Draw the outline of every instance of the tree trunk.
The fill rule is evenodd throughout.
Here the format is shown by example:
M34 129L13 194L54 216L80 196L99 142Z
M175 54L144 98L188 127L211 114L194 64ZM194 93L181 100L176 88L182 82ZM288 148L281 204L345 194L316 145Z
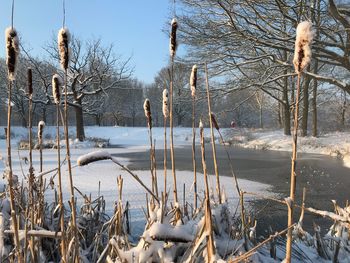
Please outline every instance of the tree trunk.
M278 107L277 111L278 109L277 115L278 113L278 127L280 130L283 126L282 119L283 108L282 107L282 103L278 102Z
M260 128L263 129L263 110L262 105L260 105L259 114L259 116Z
M95 125L100 126L101 126L101 116L98 114L96 114L95 117Z
M76 116L76 138L80 140L78 141L84 141L85 137L84 124L83 114L83 110L82 107L74 107ZM76 102L81 106L81 101Z
M311 79L308 75L306 75L303 87L303 108L302 112L301 131L301 136L303 137L307 136L308 128L308 122L309 104L309 87ZM310 71L310 65L307 70Z
M42 119L46 124L47 122L47 117L46 110L46 106L45 104L42 108Z
M347 101L347 95L345 91L343 91L343 100L341 112L341 129L344 130L345 128L345 117L346 113Z
M287 135L291 135L291 118L289 101L288 94L288 79L287 76L284 80L283 95L283 102L284 100L283 109L283 113L284 119L283 117L284 124L283 122L284 128L284 134Z
M22 127L27 128L27 121L23 115L21 117L21 121Z

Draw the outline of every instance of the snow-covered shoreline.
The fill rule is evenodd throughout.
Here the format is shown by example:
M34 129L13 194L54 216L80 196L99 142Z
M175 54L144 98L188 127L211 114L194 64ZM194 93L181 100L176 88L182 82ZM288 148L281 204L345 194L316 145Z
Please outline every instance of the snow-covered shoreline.
M225 138L232 143L231 144L246 148L263 150L286 151L291 151L292 147L292 138L283 134L283 130L260 130L237 129L233 130L225 130ZM329 155L343 160L344 166L350 167L350 132L331 132L333 133L322 134L316 138L311 136L303 137L298 136L298 152L313 153Z

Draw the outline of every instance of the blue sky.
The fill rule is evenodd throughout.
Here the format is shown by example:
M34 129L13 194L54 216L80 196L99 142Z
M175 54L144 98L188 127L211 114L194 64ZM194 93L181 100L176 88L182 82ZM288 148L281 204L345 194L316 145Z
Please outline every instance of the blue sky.
M106 45L113 43L115 47L115 52L127 58L132 56L131 62L134 67L134 76L147 83L151 83L156 73L168 63L168 37L161 31L172 12L172 1L164 0L66 0L66 25L74 35L87 40L93 38L101 38ZM62 0L16 0L15 9L14 24L26 46L31 48L33 55L40 56L44 52L42 48L57 32L62 25ZM11 24L11 0L0 0L0 31L4 32L6 27ZM4 42L0 40L0 56L5 57Z

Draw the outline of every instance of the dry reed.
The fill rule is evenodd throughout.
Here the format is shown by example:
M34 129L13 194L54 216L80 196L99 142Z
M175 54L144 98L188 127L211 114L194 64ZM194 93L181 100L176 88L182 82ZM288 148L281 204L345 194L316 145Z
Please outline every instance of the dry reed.
M294 107L294 117L293 136L292 155L290 181L290 205L288 205L288 227L293 226L293 211L296 187L296 174L297 152L298 127L299 121L299 106L300 90L301 74L302 72L310 62L311 58L311 43L313 38L312 23L307 21L304 21L299 24L296 31L297 31L295 45L295 51L293 63L294 63L295 71L297 74L297 84L296 97ZM289 228L287 233L286 254L286 262L289 263L291 262L292 249L292 228Z
M6 137L7 141L7 166L6 173L8 181L9 186L10 200L11 212L12 226L14 231L15 251L17 258L20 263L23 262L23 258L21 246L19 239L19 224L17 216L15 200L15 195L13 179L12 161L11 150L11 131L12 103L12 87L15 76L17 60L17 57L19 53L19 45L17 33L15 29L11 26L5 30L6 52L6 63L8 71L8 106L7 133Z

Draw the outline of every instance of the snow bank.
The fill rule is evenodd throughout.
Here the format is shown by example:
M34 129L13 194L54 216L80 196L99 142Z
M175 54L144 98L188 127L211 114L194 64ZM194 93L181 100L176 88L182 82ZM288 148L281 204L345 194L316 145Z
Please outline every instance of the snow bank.
M316 138L314 137L298 137L298 151L306 153L315 153L333 156L343 160L345 166L350 167L350 132L332 132L334 133L323 134ZM240 147L264 150L291 151L292 147L292 137L284 135L282 130L272 131L262 131L236 130L234 131L226 131L225 137L229 139L231 143L240 146Z

